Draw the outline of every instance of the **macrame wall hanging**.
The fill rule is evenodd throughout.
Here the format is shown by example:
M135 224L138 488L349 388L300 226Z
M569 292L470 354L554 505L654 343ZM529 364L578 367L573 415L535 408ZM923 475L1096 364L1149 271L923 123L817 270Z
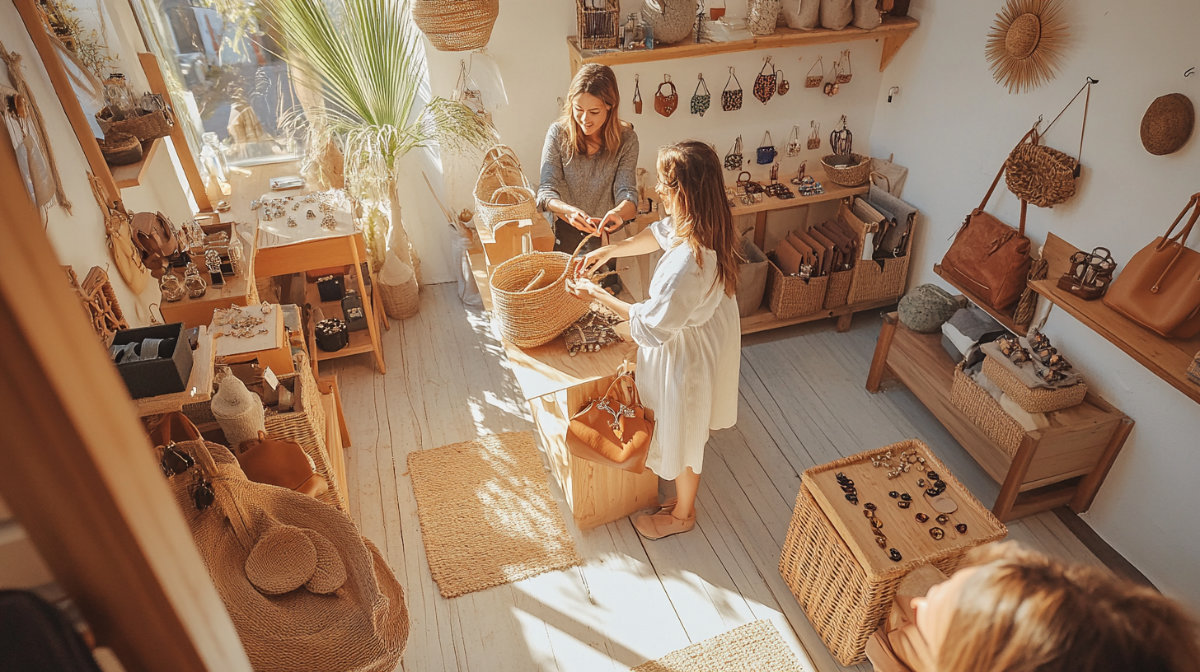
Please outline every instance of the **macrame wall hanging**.
M995 80L1008 88L1010 93L1019 93L1032 90L1054 77L1062 57L1062 51L1069 37L1069 28L1064 20L1062 0L1007 0L1005 6L997 15L986 41L986 57Z
M72 206L65 193L51 146L45 128L42 114L21 72L21 55L15 52L9 52L0 41L0 58L4 62L12 89L3 95L3 114L24 172L24 177L31 190L31 196L39 207L49 203L48 188L52 181L54 197L62 208L70 214Z

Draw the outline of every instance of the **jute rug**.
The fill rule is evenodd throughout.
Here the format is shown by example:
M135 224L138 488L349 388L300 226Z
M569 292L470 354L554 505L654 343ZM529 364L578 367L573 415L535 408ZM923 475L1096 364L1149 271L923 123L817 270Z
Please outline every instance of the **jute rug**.
M722 672L804 672L802 667L770 621L760 620L671 653L662 658L639 665L631 672L710 672L718 670Z
M475 440L412 453L407 456L422 534L431 573L443 597L454 597L579 564L581 560L549 490L545 471L530 432L517 432L481 437Z

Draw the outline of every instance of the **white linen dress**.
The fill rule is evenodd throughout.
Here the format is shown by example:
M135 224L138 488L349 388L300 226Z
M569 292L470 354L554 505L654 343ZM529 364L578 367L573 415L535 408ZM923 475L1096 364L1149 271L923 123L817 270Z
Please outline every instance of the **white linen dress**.
M665 252L654 269L647 300L630 307L630 332L638 347L636 380L643 404L654 413L655 424L646 466L663 479L673 480L688 467L701 474L704 448L711 430L731 427L736 423L740 357L740 321L735 297L726 295L723 284L712 284L717 272L716 252L703 249L703 266L698 265L690 245L676 237L670 216L651 225L652 232Z

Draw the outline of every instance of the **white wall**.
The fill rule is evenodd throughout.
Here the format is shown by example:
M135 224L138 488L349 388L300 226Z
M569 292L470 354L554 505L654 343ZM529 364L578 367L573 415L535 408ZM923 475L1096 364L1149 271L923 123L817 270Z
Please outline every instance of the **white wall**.
M1156 96L1178 91L1200 104L1200 76L1183 77L1186 69L1200 64L1194 28L1200 21L1200 5L1191 0L1160 0L1139 4L1107 0L1065 4L1072 35L1058 77L1030 93L1012 96L991 78L984 55L985 38L1001 3L913 1L910 14L922 22L883 76L882 92L896 84L903 92L890 105L880 93L873 132L875 155L891 153L911 169L904 196L923 210L928 227L915 240L912 284L940 281L931 272L966 213L978 203L1005 156L1040 113L1051 119L1090 75L1101 81L1093 90L1082 157L1084 169L1075 199L1051 209L1029 208L1028 234L1039 245L1049 230L1080 248L1109 247L1119 264L1164 231L1200 183L1200 144L1194 136L1179 152L1163 157L1150 156L1139 143L1141 114ZM1137 424L1093 506L1082 518L1164 591L1200 610L1200 516L1196 516L1200 473L1200 407L1064 312L1055 309L1044 329L1064 354L1085 373L1092 388L1135 420ZM1046 137L1046 143L1076 155L1082 114L1081 98ZM1015 226L1019 207L1017 200L1001 186L988 210ZM1200 236L1192 235L1192 248L1200 248Z

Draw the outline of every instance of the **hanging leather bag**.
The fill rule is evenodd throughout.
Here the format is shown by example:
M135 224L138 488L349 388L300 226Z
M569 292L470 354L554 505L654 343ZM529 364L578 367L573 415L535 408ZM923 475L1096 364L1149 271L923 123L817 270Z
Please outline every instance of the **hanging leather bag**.
M675 85L668 79L660 84L655 94L654 101L655 110L664 117L670 117L676 109L678 105L678 96ZM670 92L667 94L662 93L664 85L670 87Z
M622 371L615 378L603 396L589 401L571 418L567 431L566 441L569 451L577 457L635 473L643 473L654 426L650 412L642 406L632 373Z
M1165 233L1133 256L1113 282L1102 301L1111 308L1147 328L1167 338L1188 339L1200 332L1200 253L1185 246L1188 238L1200 216L1200 192L1191 196L1187 204ZM1176 234L1171 234L1190 208L1192 213L1184 227Z
M143 262L155 277L160 277L169 264L169 258L177 253L179 249L178 239L168 219L160 212L140 212L133 215L131 225L134 243L141 252Z
M774 161L777 155L777 151L774 145L769 131L766 131L760 145L756 150L756 160L759 165L769 165Z
M1002 166L978 207L968 214L941 262L942 273L957 285L994 309L1003 311L1017 301L1025 287L1032 260L1030 256L1030 242L1024 233L1026 217L1027 203L1022 200L1019 228L1015 229L992 216L984 210L1004 171Z
M314 463L297 442L272 438L264 431L259 430L258 438L244 440L237 447L235 456L247 477L253 481L287 488L315 498L328 491L328 484L322 476L316 472Z

